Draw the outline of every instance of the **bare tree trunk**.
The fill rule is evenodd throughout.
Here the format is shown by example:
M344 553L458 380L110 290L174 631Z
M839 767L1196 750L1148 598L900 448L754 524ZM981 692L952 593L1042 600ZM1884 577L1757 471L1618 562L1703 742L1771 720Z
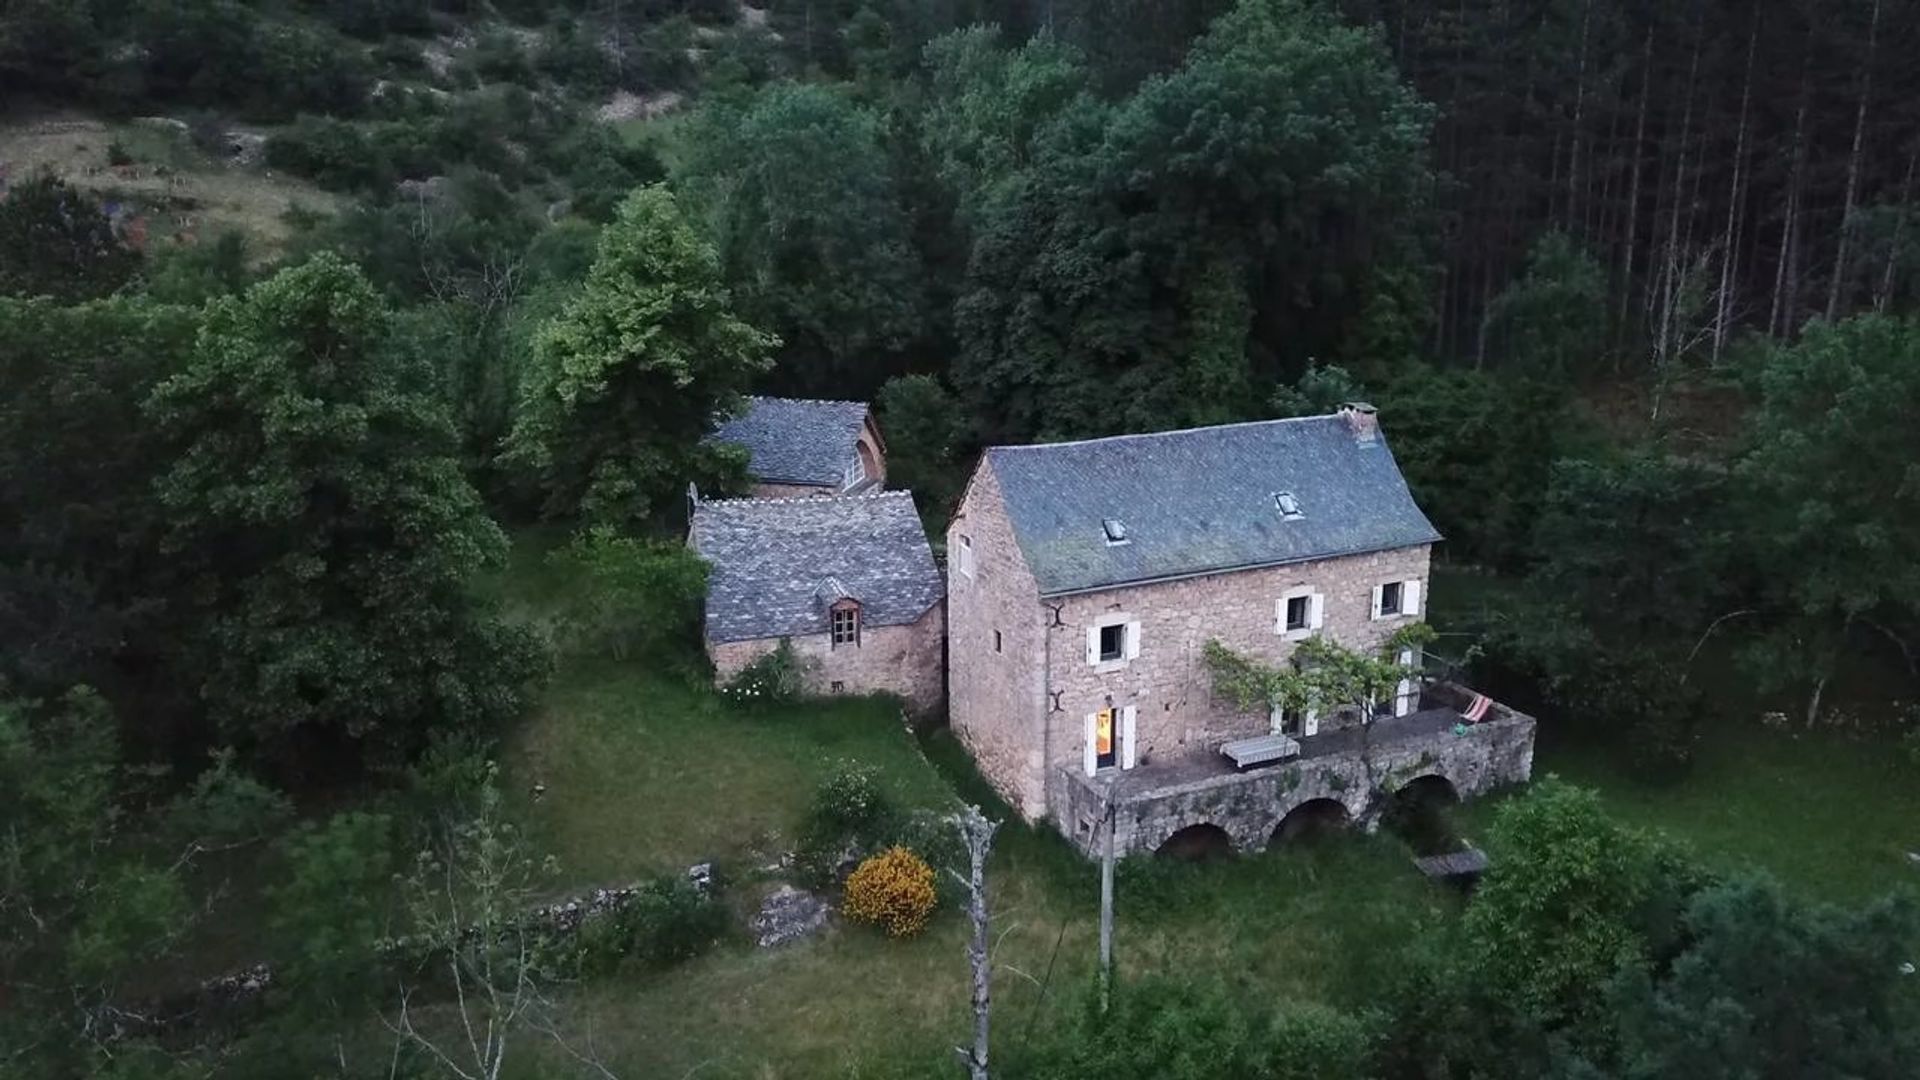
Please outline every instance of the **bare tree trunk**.
M1674 173L1673 191L1669 213L1669 227L1662 269L1660 294L1659 331L1655 346L1655 362L1661 378L1665 377L1666 368L1673 359L1673 343L1679 334L1675 309L1681 298L1680 237L1680 216L1685 197L1685 184L1702 34L1697 33L1690 67L1679 145L1679 154Z
M1643 49L1642 63L1643 75L1635 133L1628 201L1624 216L1627 234L1623 263L1624 270L1621 288L1621 306L1620 331L1624 333L1627 314L1631 308L1638 230L1638 219L1644 148L1644 140L1650 87L1653 32L1649 26Z
M1583 6L1576 79L1576 101L1573 115L1569 161L1566 226L1569 233L1576 235L1582 224L1580 216L1580 159L1582 128L1584 118L1589 41L1592 7L1592 0L1588 0Z
M1848 168L1835 264L1827 301L1826 319L1833 322L1837 317L1850 252L1851 220L1855 209L1863 154L1863 142L1873 81L1873 69L1877 48L1877 31L1881 8L1880 0L1875 0L1872 12L1866 57Z
M1901 188L1900 207L1896 217L1887 257L1875 299L1875 312L1884 312L1890 302L1899 254L1909 213L1916 162L1920 157L1920 140L1916 142L1909 156L1909 162Z
M1723 239L1720 286L1713 333L1712 362L1719 363L1728 335L1728 326L1733 313L1733 294L1737 277L1735 270L1739 246L1738 233L1747 150L1746 145L1759 17L1756 6L1750 34L1737 134L1733 176L1730 187L1727 221Z
M990 986L989 913L986 895L985 867L998 824L987 819L977 807L968 806L951 820L961 833L969 854L968 907L972 930L968 953L972 978L973 1038L971 1047L956 1047L956 1051L968 1067L970 1080L989 1080Z
M1804 58L1793 142L1793 159L1787 196L1787 213L1782 225L1781 243L1777 263L1772 306L1768 325L1770 334L1789 336L1797 290L1791 280L1790 268L1794 262L1804 158L1804 129L1808 105L1808 77L1807 62Z

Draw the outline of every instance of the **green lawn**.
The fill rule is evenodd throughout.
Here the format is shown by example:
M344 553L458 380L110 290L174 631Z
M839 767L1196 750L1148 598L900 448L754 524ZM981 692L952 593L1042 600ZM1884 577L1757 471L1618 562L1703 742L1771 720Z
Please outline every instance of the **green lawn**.
M1654 783L1633 777L1600 749L1544 734L1536 757L1535 774L1557 773L1565 779L1599 790L1609 811L1623 821L1660 831L1691 848L1708 865L1723 869L1762 867L1805 896L1859 902L1901 886L1920 887L1920 870L1906 856L1920 848L1920 768L1887 742L1823 732L1782 733L1754 724L1724 725L1704 735L1692 771L1673 781ZM1467 811L1474 820L1485 820L1485 807Z

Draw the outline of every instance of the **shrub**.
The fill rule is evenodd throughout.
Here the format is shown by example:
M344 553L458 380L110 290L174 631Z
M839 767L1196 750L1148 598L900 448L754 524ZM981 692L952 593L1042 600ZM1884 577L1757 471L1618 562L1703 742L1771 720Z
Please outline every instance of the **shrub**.
M576 936L571 957L584 973L607 973L625 959L652 969L664 969L701 955L725 934L728 927L728 910L714 897L678 875L663 875L640 886L626 904L601 918L584 922Z
M832 883L848 853L860 854L896 840L897 811L880 787L875 769L844 760L817 786L802 826L795 862L804 880L818 887Z
M776 648L746 665L722 687L722 694L737 703L763 708L792 702L802 696L811 664L798 656L789 639L782 638Z
M882 926L892 937L911 937L923 930L937 903L934 871L924 860L905 847L895 846L862 862L847 881L842 912L849 918Z
M269 137L265 147L265 158L269 166L304 176L331 190L349 190L383 187L391 182L391 163L362 128L351 123L324 117L304 115L288 128Z

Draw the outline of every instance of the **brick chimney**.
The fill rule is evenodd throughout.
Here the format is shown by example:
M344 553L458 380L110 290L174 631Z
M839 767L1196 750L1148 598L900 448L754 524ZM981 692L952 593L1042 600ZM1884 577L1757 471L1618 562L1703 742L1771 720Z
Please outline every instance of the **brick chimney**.
M1348 402L1341 406L1338 413L1346 422L1358 443L1370 444L1376 441L1378 432L1378 421L1376 408L1368 402Z

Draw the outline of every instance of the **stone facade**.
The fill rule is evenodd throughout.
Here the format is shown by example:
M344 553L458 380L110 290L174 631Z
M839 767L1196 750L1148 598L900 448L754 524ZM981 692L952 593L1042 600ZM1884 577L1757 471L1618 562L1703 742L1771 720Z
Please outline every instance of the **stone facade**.
M1469 798L1530 778L1535 720L1497 705L1479 725L1456 725L1450 708L1377 723L1365 753L1347 746L1317 756L1309 738L1302 758L1241 772L1221 764L1193 762L1187 767L1139 768L1126 774L1110 771L1088 778L1076 767L1055 768L1049 780L1057 825L1085 854L1096 855L1104 848L1104 819L1109 800L1115 804L1114 841L1116 853L1152 852L1181 830L1202 824L1222 828L1239 852L1263 851L1290 813L1311 803L1336 804L1341 817L1369 828L1376 824L1381 797L1426 777L1444 779L1458 797ZM1465 690L1444 684L1426 691L1429 705L1464 704Z
M945 636L945 605L937 603L911 625L862 628L859 644L834 647L827 632L790 637L794 650L810 668L808 690L814 693L886 693L900 696L916 713L937 709L942 697ZM779 639L759 639L733 642L708 642L707 651L720 681L730 678L752 661L778 647Z
M1021 554L992 470L984 467L976 473L948 531L950 630L950 714L952 725L987 777L1026 819L1036 820L1052 810L1048 776L1059 767L1081 768L1086 742L1086 716L1102 708L1134 709L1135 767L1214 754L1223 741L1267 733L1270 719L1215 700L1201 651L1210 639L1273 664L1287 660L1303 635L1282 632L1283 601L1289 595L1318 594L1319 632L1353 649L1376 649L1397 630L1421 618L1429 567L1427 546L1123 587L1050 599L1040 597ZM1089 663L1088 630L1113 621L1131 625L1132 655L1123 661ZM1383 583L1417 581L1418 606L1404 616L1373 618L1374 588ZM1342 721L1328 716L1319 725L1330 730Z
M1051 639L1034 578L1023 559L992 471L982 467L974 476L947 533L949 632L949 714L951 726L984 775L1024 818L1035 821L1047 811L1044 772L1052 736L1043 721L1046 714L1045 651ZM1070 752L1078 754L1081 735L1076 730Z

